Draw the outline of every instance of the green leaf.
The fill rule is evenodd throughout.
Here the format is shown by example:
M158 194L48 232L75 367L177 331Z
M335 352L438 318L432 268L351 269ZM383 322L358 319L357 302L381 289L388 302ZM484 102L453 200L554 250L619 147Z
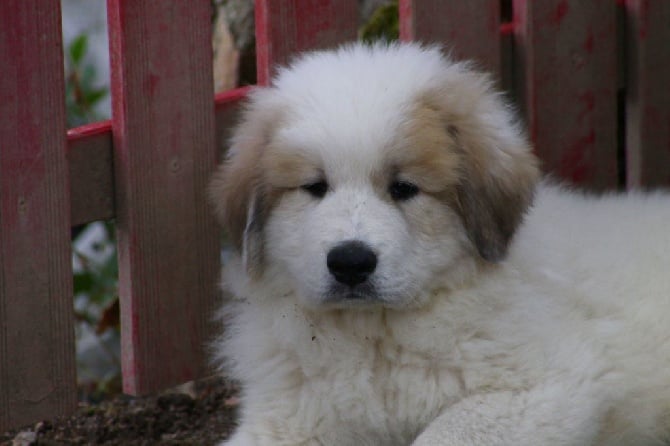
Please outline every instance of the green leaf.
M85 98L86 102L89 106L93 106L103 98L107 95L108 91L106 88L99 88L101 89L96 89L86 92L85 93Z
M89 292L94 284L94 278L92 274L88 272L78 273L74 274L74 293L77 294L83 292Z
M69 47L69 51L72 62L77 65L82 61L85 54L86 54L88 43L88 37L84 34L83 34L76 37L72 42Z
M377 40L388 41L398 40L399 36L398 2L395 1L389 4L381 6L375 10L370 19L359 31L360 38L365 42L370 43Z

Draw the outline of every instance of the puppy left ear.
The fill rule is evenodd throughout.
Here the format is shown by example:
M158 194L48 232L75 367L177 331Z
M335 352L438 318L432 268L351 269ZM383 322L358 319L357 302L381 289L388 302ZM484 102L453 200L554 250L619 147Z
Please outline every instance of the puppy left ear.
M514 167L502 176L490 171L481 170L479 166L470 162L464 169L464 174L457 188L457 196L460 214L469 237L481 257L490 262L499 262L506 256L509 243L521 222L526 211L532 202L537 173L534 158L521 156Z
M259 153L251 148L246 148L243 152L234 155L218 168L211 181L209 191L211 200L218 218L223 225L235 250L241 255L245 268L250 275L257 276L261 274L263 261L263 229L266 217L263 188L259 178L258 166L259 162Z
M279 108L274 104L271 89L259 89L253 92L239 124L234 132L226 160L213 175L209 189L210 198L217 216L229 236L234 248L241 256L247 272L254 277L262 274L264 250L264 229L272 199L272 194L268 189L264 181L261 161L271 133L278 120Z
M447 76L437 97L441 103L437 106L442 112L449 132L456 143L456 149L461 157L460 176L456 190L457 206L469 238L482 258L491 262L499 262L506 256L508 245L532 202L535 186L539 178L538 162L510 107L503 102L486 75L470 70L467 65L456 64L451 66L452 72Z

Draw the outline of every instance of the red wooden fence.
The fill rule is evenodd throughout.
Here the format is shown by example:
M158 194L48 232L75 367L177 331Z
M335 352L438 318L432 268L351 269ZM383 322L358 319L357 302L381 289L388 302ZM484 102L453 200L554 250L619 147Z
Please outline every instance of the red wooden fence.
M113 120L66 131L59 0L4 0L0 16L0 430L68 412L75 406L75 371L69 226L114 217L118 224L124 389L131 394L150 392L203 375L207 371L204 345L212 329L209 319L217 297L218 235L205 201L205 187L246 88L213 97L211 71L210 0L178 1L108 0L112 70ZM665 0L413 0L399 0L401 39L448 43L456 57L471 58L500 77L502 85L514 93L546 170L585 186L602 189L622 184L652 186L670 184L670 35L670 3ZM285 63L295 51L332 46L356 38L357 0L256 0L258 83L267 84L277 63ZM513 5L513 22L501 23L501 10Z
M70 232L68 163L66 157L64 87L59 1L45 2L41 0L10 0L3 3L0 13L0 312L0 429L71 410L76 401Z

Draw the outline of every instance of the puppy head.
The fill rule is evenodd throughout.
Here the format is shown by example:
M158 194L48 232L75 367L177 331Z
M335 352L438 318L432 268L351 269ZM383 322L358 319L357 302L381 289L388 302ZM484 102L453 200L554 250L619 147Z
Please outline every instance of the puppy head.
M419 306L435 287L454 286L466 279L478 262L501 262L513 235L531 201L538 174L537 163L512 114L492 89L487 77L446 59L437 49L408 44L381 46L350 45L335 51L309 53L281 72L271 88L256 90L234 136L228 158L212 181L211 195L219 215L253 280L281 279L305 305L334 307L379 304L392 307Z

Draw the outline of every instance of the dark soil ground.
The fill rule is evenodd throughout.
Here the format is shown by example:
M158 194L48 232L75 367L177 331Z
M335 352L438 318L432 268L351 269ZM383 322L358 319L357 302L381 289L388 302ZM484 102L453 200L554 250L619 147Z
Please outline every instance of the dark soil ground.
M165 445L193 445L203 446L214 445L227 437L234 428L238 403L236 386L218 377L193 384L190 393L168 392L154 396L138 398L119 396L95 405L81 404L74 415L69 417L43 421L16 431L0 434L0 445L24 446L89 445L123 445L134 446Z

